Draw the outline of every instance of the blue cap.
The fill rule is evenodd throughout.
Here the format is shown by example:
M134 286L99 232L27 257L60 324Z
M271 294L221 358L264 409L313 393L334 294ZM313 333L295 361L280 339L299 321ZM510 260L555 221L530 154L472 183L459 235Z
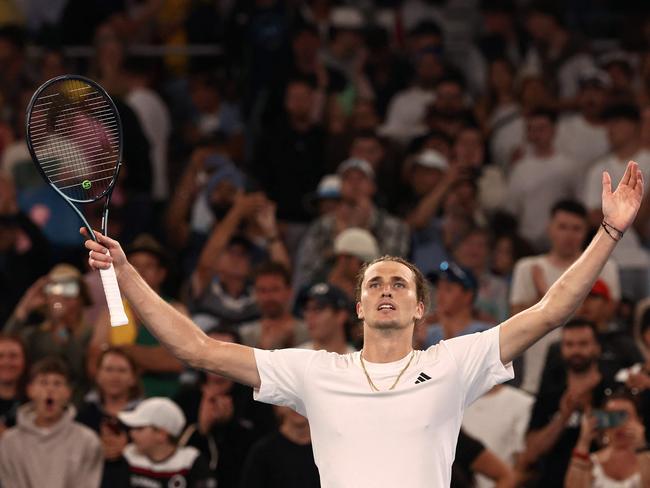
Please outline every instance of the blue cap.
M478 282L473 272L467 268L461 266L453 262L443 261L439 267L439 271L428 276L430 280L434 283L441 279L461 285L464 289L475 292L478 288Z

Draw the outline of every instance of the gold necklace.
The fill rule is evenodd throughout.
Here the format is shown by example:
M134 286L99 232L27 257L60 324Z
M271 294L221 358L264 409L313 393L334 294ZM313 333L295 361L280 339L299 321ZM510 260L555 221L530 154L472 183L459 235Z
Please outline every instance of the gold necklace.
M373 390L378 392L380 391L373 382L366 368L365 363L363 359L363 348L360 352L360 361L364 372L368 382L370 386ZM405 366L400 372L396 379L392 385L387 391L393 390L396 386L401 377L408 368L412 361L414 356L415 350L412 350L411 356L408 362Z

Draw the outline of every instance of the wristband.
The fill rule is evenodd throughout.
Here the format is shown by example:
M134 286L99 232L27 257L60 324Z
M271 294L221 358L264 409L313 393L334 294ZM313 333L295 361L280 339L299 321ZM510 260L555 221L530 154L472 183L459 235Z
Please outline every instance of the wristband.
M590 461L590 458L588 454L581 451L577 449L573 449L572 453L572 457L585 461Z
M624 233L624 232L620 230L603 220L601 224L601 225L605 231L614 241L618 242L623 237Z

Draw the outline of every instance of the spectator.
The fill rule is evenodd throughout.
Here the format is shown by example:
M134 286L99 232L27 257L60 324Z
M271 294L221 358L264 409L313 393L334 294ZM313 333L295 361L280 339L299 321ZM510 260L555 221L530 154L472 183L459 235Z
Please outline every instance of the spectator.
M356 350L347 340L347 330L351 317L352 303L343 291L335 286L321 282L310 286L299 298L298 305L303 315L309 331L309 340L299 345L299 348L318 350L324 350L341 354L348 354Z
M18 407L25 401L25 379L27 368L26 357L24 345L18 337L0 333L0 438L7 428L15 426L16 420L16 415Z
M592 228L600 227L602 220L602 213L595 203L600 197L600 190L596 191L596 185L601 185L602 172L607 170L613 181L623 176L625 164L630 160L637 161L644 174L650 174L650 153L641 147L640 136L640 116L638 108L634 105L626 104L615 104L608 107L603 114L606 125L611 152L594 164L587 175L585 186L584 203L589 212L589 222ZM642 232L646 222L641 222L637 219L634 226L627 231L616 251L612 254L613 258L622 270L638 268L643 268L650 265L650 256L641 246L637 229ZM646 189L649 183L645 181Z
M474 318L474 303L478 289L478 283L475 276L469 269L463 268L453 262L442 262L438 274L431 277L436 282L435 301L435 308L438 321L429 327L426 338L425 347L430 347L443 340L486 330L492 325Z
M185 418L180 408L168 398L153 397L141 402L132 412L122 412L118 414L118 419L129 428L133 442L127 445L119 459L106 461L102 485L108 487L118 486L128 488L134 488L138 486L165 485L173 483L190 488L215 487L216 483L209 470L207 462L195 447L179 447L176 440L182 432L185 422Z
M121 347L124 352L132 358L141 375L145 396L173 396L178 388L179 375L182 370L182 364L168 352L137 318L128 303L124 303L129 323L117 328L111 327L107 310L98 318L88 352L87 368L90 377L95 376L99 355L109 345ZM143 233L125 250L132 264L151 288L161 294L169 270L169 257L162 245L149 235ZM187 308L181 303L168 297L167 301L184 314L188 314Z
M37 280L22 297L5 327L5 332L18 334L25 343L28 362L34 363L48 356L58 356L65 361L70 371L69 386L73 389L76 400L80 398L86 386L85 364L88 346L92 335L92 328L83 320L83 305L88 305L90 300L87 288L80 272L69 264L58 264L45 276ZM42 316L35 315L36 311L42 311Z
M577 202L568 200L559 202L552 208L548 231L551 247L548 253L524 258L518 261L515 265L510 295L510 304L511 316L539 301L546 291L579 256L587 234L586 210ZM524 353L524 371L521 388L530 393L536 394L538 389L544 362L549 345L559 339L561 331L557 330L540 340ZM619 301L621 296L619 279L616 264L609 260L599 276L609 287L613 301Z
M317 218L334 212L341 198L341 181L339 176L334 174L324 175L318 185L315 193L310 200L310 206L312 204L316 219Z
M462 427L465 432L485 444L486 448L497 454L510 469L517 470L519 462L519 457L525 448L525 437L533 404L535 399L521 390L508 385L501 384L494 387L465 410ZM477 488L490 488L496 485L481 475L477 479Z
M532 254L532 250L526 241L516 234L511 232L498 235L495 239L492 255L491 269L494 274L505 279L509 286L512 280L513 273L516 262L525 257Z
M457 180L461 170L458 168L448 173L449 165L447 158L441 153L434 149L424 149L413 157L405 166L404 170L408 184L408 193L403 202L403 211L406 215L406 221L413 231L426 227L437 215L442 205L442 201L450 186Z
M532 412L523 464L526 465L541 459L538 482L536 486L543 487L561 486L571 457L571 452L578 438L581 416L602 402L607 386L611 386L611 379L604 376L599 367L600 349L595 329L592 324L579 320L575 320L566 324L561 330L561 353L564 365L551 371L543 378L539 393Z
M553 111L538 109L526 117L527 139L531 149L514 167L509 177L507 193L505 204L508 211L519 220L519 233L539 251L547 248L546 234L547 218L552 207L558 201L572 196L571 176L570 169L575 164L554 148L556 115Z
M0 297L0 327L4 325L23 294L36 279L46 273L50 254L47 241L41 232L28 216L19 211L16 199L16 191L12 181L6 175L0 175ZM23 244L26 237L29 244Z
M99 439L90 429L74 421L75 408L69 404L72 393L69 371L65 364L57 358L47 357L35 363L30 370L28 389L29 403L19 408L16 426L6 431L0 443L0 476L3 486L21 488L44 486L55 488L67 488L71 486L99 487L102 470L102 452Z
M578 440L572 453L571 461L565 479L565 488L586 488L622 486L646 486L650 484L650 451L639 452L645 447L644 427L640 421L638 408L634 397L628 394L620 393L608 397L604 403L604 413L614 414L622 420L611 425L601 425L594 412L583 416ZM590 453L592 445L598 437L602 438L603 447L596 452Z
M405 223L382 209L376 207L372 200L376 190L373 170L365 160L349 159L339 165L338 173L341 177L341 190L342 200L334 214L324 216L312 223L301 243L298 253L294 283L298 288L310 283L325 269L327 261L332 257L334 238L342 231L350 227L359 227L367 230L377 239L380 254L388 254L402 256L408 254L409 242L408 230Z
M492 450L488 448L481 442L461 430L459 436L456 447L455 458L452 468L452 473L451 488L467 488L475 486L474 479L475 474L481 475L489 480L493 480L498 487L511 487L515 486L515 480L514 473Z
M242 488L315 488L320 486L318 470L315 464L312 451L309 424L306 418L287 407L274 407L280 422L280 427L278 432L269 435L257 442L250 451L245 464L243 472Z
M293 291L290 274L284 266L278 263L269 262L259 266L254 273L253 284L254 297L261 316L258 320L242 324L239 329L243 344L263 349L273 349L293 347L305 341L308 335L305 323L291 314L291 302Z
M366 230L355 227L351 227L341 232L334 240L334 260L323 279L346 293L350 300L355 301L357 278L358 274L363 264L379 257L379 247L376 240L372 234Z

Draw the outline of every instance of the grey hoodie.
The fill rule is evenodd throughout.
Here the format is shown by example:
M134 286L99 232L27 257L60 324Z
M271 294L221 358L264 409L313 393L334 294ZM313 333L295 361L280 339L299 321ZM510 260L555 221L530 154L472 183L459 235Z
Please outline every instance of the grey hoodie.
M3 488L96 488L100 485L103 466L103 452L99 438L92 430L74 421L76 413L74 407L68 406L60 422L49 428L42 428L35 425L35 413L31 403L18 408L17 426L7 430L0 440L0 483Z

